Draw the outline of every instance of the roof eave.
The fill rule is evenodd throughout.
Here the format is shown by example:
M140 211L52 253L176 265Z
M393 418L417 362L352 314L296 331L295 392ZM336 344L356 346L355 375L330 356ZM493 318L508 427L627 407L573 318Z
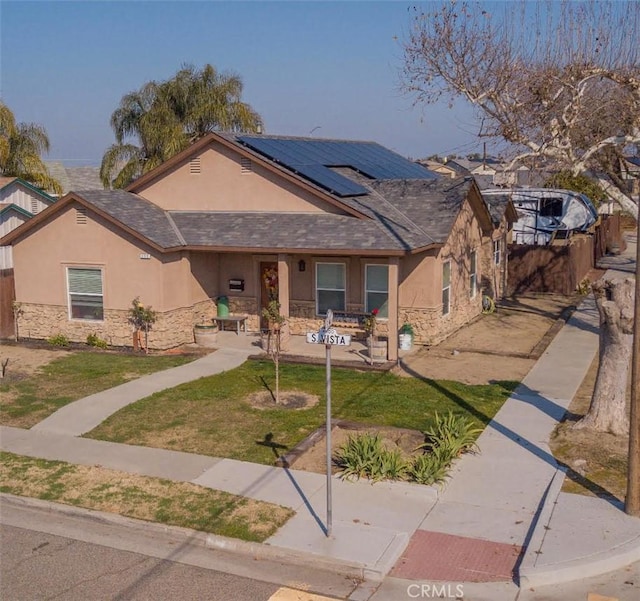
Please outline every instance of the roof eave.
M385 257L390 256L403 256L407 254L407 251L399 249L357 249L353 248L337 249L316 248L272 247L237 247L206 245L188 245L178 250L184 250L206 252L235 253L274 254L298 254L324 256L342 256L344 255ZM167 249L168 252L175 249Z

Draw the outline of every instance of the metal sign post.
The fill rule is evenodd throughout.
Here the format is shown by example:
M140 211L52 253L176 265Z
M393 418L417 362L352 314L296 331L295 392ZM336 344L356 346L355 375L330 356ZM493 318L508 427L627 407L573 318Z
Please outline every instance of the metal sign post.
M330 537L332 528L332 473L331 455L332 445L331 436L332 432L331 423L332 418L331 403L331 344L325 344L326 352L326 458L327 480L326 488L327 490L327 513L326 536Z
M325 344L326 354L326 468L327 472L326 477L326 506L327 510L326 529L326 536L330 538L332 529L332 477L331 462L332 446L331 435L332 425L331 396L331 345L329 341ZM333 318L333 312L328 308L326 316L324 327L325 334L328 334L332 324Z
M332 476L331 472L332 465L331 458L332 452L331 429L332 423L331 412L331 349L333 345L344 346L349 346L351 341L351 336L338 334L332 327L333 317L333 312L329 309L327 312L324 325L319 332L307 332L307 342L313 344L325 344L326 354L326 460L327 480L326 484L327 498L326 536L330 537L332 529Z

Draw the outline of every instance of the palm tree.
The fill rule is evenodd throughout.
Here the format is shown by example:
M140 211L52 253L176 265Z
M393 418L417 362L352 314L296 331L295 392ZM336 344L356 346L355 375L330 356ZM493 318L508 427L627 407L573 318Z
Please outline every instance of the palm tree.
M109 148L103 158L100 174L104 187L125 188L132 180L156 167L211 131L220 130L237 132L244 131L256 131L262 122L260 116L247 104L241 101L243 86L242 81L238 75L220 73L212 66L207 64L200 71L189 65L182 67L173 78L164 82L148 82L139 90L125 95L111 118L111 125L116 137L116 143ZM137 139L137 144L127 143L130 138Z
M52 177L41 158L41 153L49 151L50 145L46 131L42 126L31 123L16 123L13 113L4 103L0 102L0 173L6 177L18 177L46 191L50 191L58 195L62 195L62 187L59 182Z

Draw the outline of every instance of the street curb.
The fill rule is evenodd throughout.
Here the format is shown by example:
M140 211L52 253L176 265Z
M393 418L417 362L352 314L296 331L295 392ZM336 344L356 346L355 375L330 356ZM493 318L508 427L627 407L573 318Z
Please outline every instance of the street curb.
M586 557L570 560L553 565L535 567L566 475L566 469L558 468L549 486L532 535L523 559L518 571L518 580L520 589L558 584L598 576L624 567L640 560L640 535L634 539Z
M181 527L161 524L101 511L72 506L59 503L4 493L0 493L0 503L21 507L30 507L51 512L61 513L81 520L96 521L136 531L168 535L183 542L251 559L275 562L298 566L313 567L318 570L336 573L357 581L381 581L385 575L382 569L372 568L358 562L342 561L303 551L286 549L263 543L249 542Z
M518 570L518 580L521 588L525 586L533 586L531 579L537 572L535 565L538 559L551 518L567 472L562 468L558 468L555 473L547 488L542 505L536 518L534 528L523 558Z

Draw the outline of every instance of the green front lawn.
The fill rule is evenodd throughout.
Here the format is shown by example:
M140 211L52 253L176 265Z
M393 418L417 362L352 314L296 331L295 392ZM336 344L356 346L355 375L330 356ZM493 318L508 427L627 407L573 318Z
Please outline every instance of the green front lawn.
M261 542L268 538L294 514L290 509L191 484L125 473L96 466L85 466L33 458L2 452L0 456L0 492L36 498L97 510L116 513L129 517L183 527L245 540Z
M285 364L280 365L280 391L295 390L318 396L321 400L316 406L305 409L285 409L274 405L268 408L253 408L248 399L249 395L273 386L275 377L273 363L266 361L249 361L236 369L192 382L153 395L119 411L86 436L92 438L231 458L272 465L275 456L295 446L309 434L325 422L325 367ZM382 425L423 430L430 425L435 412L445 414L449 411L471 418L478 426L483 426L493 417L516 386L515 382L473 386L450 381L424 380L400 377L389 373L333 368L332 373L332 417L376 425Z
M34 375L21 379L5 378L0 385L0 424L11 426L29 428L65 405L81 398L113 387L147 374L184 364L194 359L194 356L171 356L133 355L104 352L93 352L81 351L66 355L43 366Z

